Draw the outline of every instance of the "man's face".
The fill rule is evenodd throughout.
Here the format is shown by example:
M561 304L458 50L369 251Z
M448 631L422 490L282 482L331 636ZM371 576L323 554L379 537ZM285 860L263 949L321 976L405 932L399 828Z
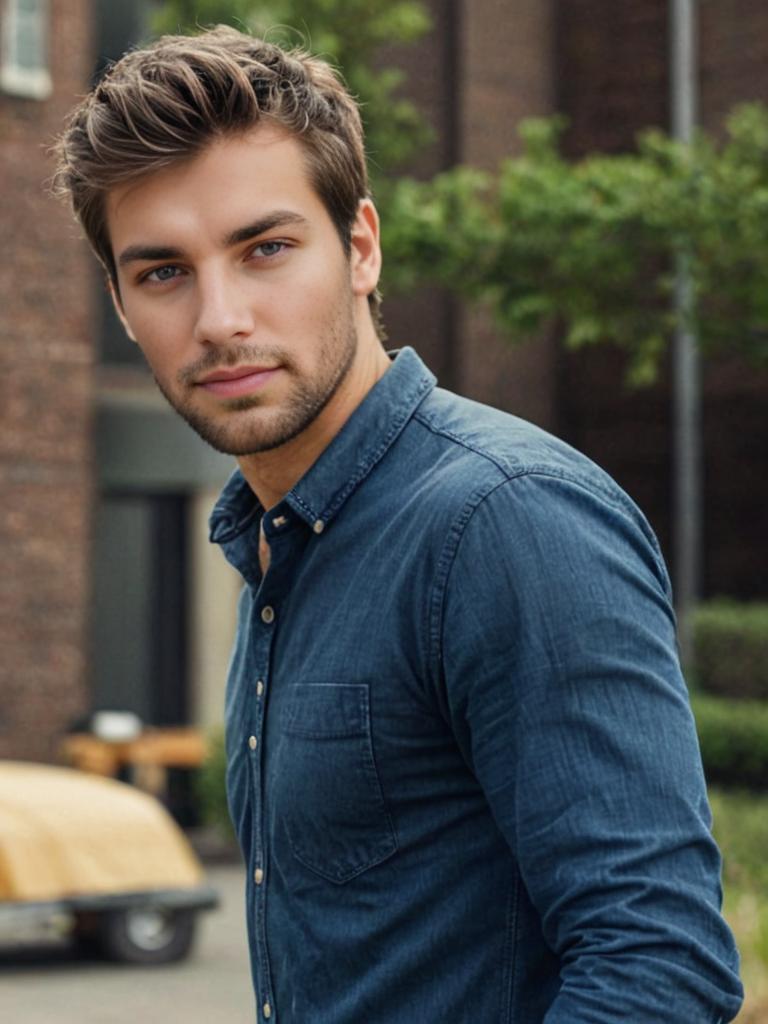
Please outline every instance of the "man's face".
M328 213L309 182L300 143L275 128L262 126L247 134L216 141L197 156L112 190L107 197L107 225L118 273L120 299L118 309L130 334L139 344L165 397L199 434L217 450L240 456L275 448L308 429L333 398L353 364L359 347L356 323L370 287L355 269L359 262L355 238L370 231L370 209L357 217L351 258L347 256Z

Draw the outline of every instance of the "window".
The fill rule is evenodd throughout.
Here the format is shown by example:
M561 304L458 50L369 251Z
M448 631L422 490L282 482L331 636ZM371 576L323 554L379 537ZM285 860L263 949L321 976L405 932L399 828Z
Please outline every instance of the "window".
M43 100L51 94L52 85L48 65L48 0L4 0L2 11L0 63L0 89L14 95Z

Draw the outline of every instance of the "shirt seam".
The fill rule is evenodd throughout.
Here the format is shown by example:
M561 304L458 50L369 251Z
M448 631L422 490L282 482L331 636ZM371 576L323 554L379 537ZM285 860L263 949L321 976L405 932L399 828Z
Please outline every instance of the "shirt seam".
M442 645L445 605L448 583L457 554L468 525L477 510L489 497L506 484L523 477L547 477L565 482L596 498L606 501L616 513L628 517L634 527L641 530L651 544L660 581L667 580L657 540L653 532L635 512L635 508L629 499L621 500L621 494L614 494L602 487L594 487L579 477L556 468L542 465L527 465L514 472L509 471L492 456L487 456L493 465L505 475L503 479L488 483L483 489L474 491L465 502L449 529L437 562L428 609L428 663L433 669L433 677L437 680L441 679L443 666ZM471 451L477 450L457 437L456 441ZM477 452L481 457L487 453Z
M507 1024L512 1024L516 993L519 943L518 938L518 917L520 882L519 872L515 868L508 898L504 960L501 966L503 982L502 991L502 1020Z
M436 436L442 436L490 462L510 480L520 476L533 474L550 476L568 481L600 496L634 516L635 504L619 490L606 487L596 480L587 482L580 476L543 462L521 463L513 468L508 460L500 457L484 447L475 444L445 427L435 425L418 410L414 415L415 419Z

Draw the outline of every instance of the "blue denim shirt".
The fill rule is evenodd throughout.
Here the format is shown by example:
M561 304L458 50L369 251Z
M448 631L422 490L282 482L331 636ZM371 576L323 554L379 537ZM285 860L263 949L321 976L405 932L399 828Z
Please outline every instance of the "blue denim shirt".
M282 1024L607 1024L716 1024L733 1019L742 1000L734 941L720 915L719 855L713 842L696 735L678 662L667 575L652 531L628 497L588 459L529 423L442 391L412 349L404 349L316 463L264 520L272 564L262 579L257 556L261 509L239 472L230 480L212 516L212 537L245 578L226 700L229 803L248 869L247 916L258 1017Z

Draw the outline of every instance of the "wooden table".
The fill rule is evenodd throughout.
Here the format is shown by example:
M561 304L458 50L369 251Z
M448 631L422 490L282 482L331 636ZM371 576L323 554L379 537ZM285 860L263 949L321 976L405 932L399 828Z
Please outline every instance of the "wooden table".
M160 797L167 791L167 768L195 768L203 764L208 752L207 743L202 733L193 727L147 729L134 739L123 741L109 741L89 733L74 733L65 738L62 745L62 754L67 763L79 769L102 775L116 777L124 767L128 770L131 782L146 791Z

